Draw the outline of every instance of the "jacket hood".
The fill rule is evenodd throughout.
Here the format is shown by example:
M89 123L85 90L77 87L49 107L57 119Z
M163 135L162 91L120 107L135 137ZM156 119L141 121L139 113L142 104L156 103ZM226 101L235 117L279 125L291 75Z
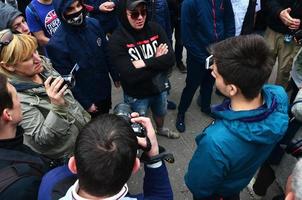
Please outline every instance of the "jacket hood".
M288 117L288 101L287 96L283 88L279 86L275 86L265 85L262 91L262 94L265 102L260 108L252 110L246 111L237 111L235 112L230 109L230 100L228 99L221 104L212 108L214 114L223 124L229 130L235 135L240 138L246 141L251 142L263 144L273 144L280 139L280 135L283 135L287 128L289 118Z
M2 31L4 29L11 28L12 23L17 16L24 15L21 12L10 5L4 3L0 1L0 31Z
M66 12L67 8L76 0L53 0L52 4L53 4L54 9L57 15L57 16L60 20L63 25L67 25L71 27L71 25L67 24L67 23L64 17L63 18L63 14ZM79 0L79 2L83 5L83 9L86 9L88 11L85 4L84 5L83 0Z

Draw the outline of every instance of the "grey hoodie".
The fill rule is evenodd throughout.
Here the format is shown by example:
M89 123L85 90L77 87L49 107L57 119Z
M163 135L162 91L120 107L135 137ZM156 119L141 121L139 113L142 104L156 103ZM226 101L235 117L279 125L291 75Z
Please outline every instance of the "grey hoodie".
M6 4L1 1L0 2L0 31L2 31L4 29L11 28L12 23L18 16L23 15L20 11L8 4Z

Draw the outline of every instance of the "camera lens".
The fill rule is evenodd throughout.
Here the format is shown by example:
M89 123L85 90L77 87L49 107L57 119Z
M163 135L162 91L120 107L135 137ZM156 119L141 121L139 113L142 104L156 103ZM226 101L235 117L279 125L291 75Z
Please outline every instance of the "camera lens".
M132 111L130 105L123 103L119 103L121 104L116 105L114 109L113 108L113 113L116 115L121 117L125 120L130 123L131 115Z
M141 124L137 123L131 123L131 115L132 111L131 106L125 103L121 103L117 105L116 105L113 110L113 113L118 116L122 118L128 122L131 126L133 130L136 135L136 136L141 137L145 137L145 130L143 126Z

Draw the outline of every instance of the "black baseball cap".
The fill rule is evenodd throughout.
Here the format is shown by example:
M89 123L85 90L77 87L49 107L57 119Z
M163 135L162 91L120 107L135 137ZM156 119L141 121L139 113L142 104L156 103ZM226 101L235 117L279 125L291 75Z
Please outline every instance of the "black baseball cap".
M147 4L148 3L144 0L127 0L126 8L131 11L133 11L136 7L138 5L141 3Z

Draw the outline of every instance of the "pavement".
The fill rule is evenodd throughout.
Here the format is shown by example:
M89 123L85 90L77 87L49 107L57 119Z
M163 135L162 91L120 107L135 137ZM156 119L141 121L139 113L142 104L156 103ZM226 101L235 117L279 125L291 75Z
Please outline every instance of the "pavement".
M165 147L167 151L173 153L175 158L175 163L171 164L167 163L167 166L175 200L191 200L192 196L184 182L184 176L189 162L196 147L194 138L203 131L202 130L210 124L213 120L213 119L202 113L196 102L198 92L196 92L195 96L187 113L185 118L186 124L186 131L182 133L180 139L169 139L158 135L159 144ZM169 100L171 100L178 104L185 82L186 74L181 74L175 66L170 79L172 85L172 89L170 92ZM142 167L137 174L132 176L128 183L130 192L134 194L142 191L144 171ZM177 114L177 110L169 110L165 120L165 126L175 131L177 131L175 127L175 119ZM275 182L270 188L264 200L268 200L282 192L278 185ZM113 106L122 101L122 89L113 88ZM221 103L222 98L213 93L212 98L212 103ZM248 200L250 197L246 190L241 191L241 200Z

